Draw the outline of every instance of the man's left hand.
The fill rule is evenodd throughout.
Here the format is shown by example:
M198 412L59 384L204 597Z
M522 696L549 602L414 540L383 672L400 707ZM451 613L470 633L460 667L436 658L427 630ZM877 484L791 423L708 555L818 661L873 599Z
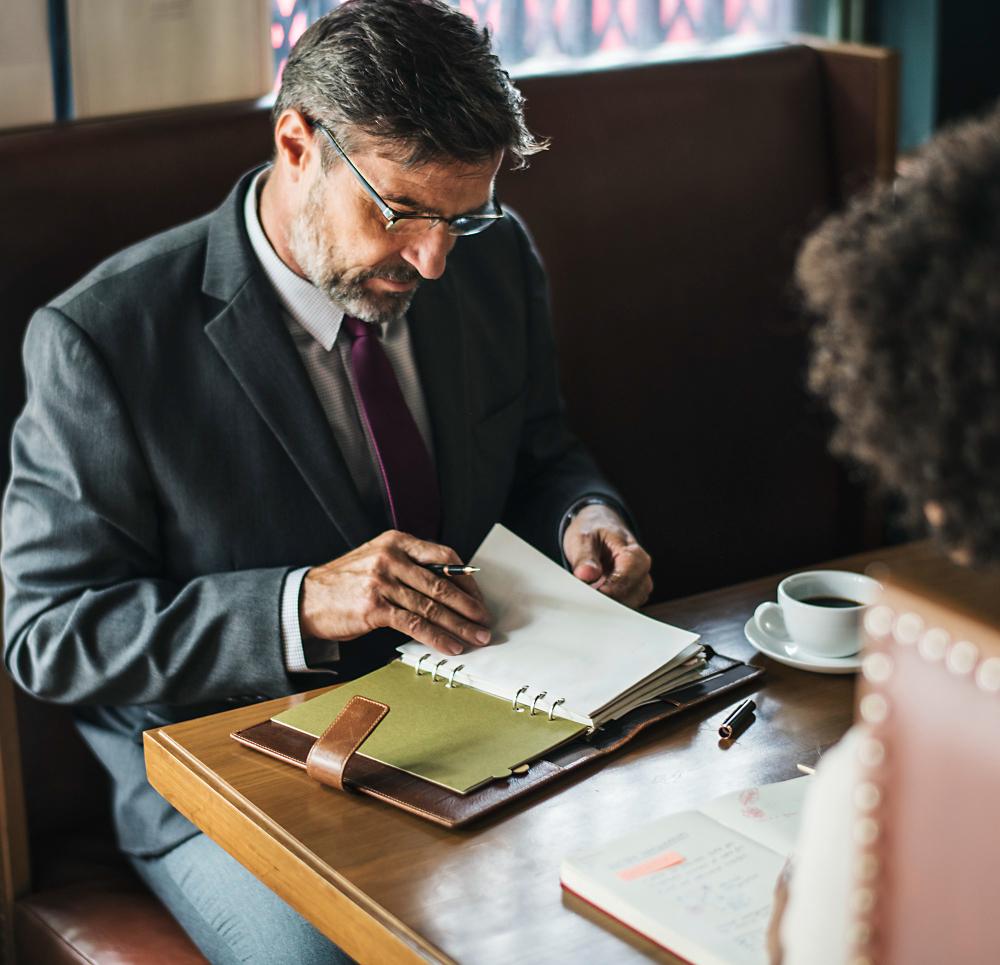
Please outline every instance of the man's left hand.
M639 607L649 598L653 585L650 575L651 558L641 547L621 517L610 506L594 504L583 507L571 521L563 536L563 551L576 577L616 600L632 607Z

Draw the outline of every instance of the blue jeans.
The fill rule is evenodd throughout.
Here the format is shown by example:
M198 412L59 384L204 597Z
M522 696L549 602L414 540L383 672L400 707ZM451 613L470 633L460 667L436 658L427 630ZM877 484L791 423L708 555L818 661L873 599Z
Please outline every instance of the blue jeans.
M212 965L236 965L241 962L259 965L330 965L348 965L352 960L220 847L200 833L161 856L149 858L130 857L133 867L174 916Z

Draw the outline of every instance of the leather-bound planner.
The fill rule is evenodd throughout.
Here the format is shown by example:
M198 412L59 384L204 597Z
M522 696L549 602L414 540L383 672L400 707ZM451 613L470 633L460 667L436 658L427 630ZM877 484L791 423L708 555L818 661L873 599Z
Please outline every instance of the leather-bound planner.
M692 633L654 620L621 605L583 583L501 526L495 527L470 562L481 569L478 582L493 618L491 645L449 657L411 641L400 647L400 659L232 736L241 743L307 769L318 781L378 797L446 826L456 826L480 816L595 757L609 753L647 727L759 675L762 671L716 654Z

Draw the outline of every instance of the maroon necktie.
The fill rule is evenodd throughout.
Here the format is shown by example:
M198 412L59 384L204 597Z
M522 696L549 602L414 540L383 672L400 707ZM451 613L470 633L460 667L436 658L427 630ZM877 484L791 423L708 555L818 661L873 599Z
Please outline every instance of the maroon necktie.
M378 326L345 315L343 322L352 338L351 355L352 370L361 408L361 415L375 449L377 465L387 494L393 527L423 539L437 540L439 536L440 502L435 470L416 423L405 401L388 358L381 344Z

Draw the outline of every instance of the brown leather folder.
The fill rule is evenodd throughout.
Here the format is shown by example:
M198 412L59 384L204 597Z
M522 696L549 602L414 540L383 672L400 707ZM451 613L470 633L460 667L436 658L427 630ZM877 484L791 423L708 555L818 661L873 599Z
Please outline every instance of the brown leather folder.
M356 696L319 739L269 719L230 735L246 746L306 770L314 778L331 787L353 791L374 797L449 828L466 825L596 759L614 752L647 728L760 677L765 671L706 649L712 674L642 706L587 735L562 745L524 767L524 772L495 781L464 795L368 758L356 750L391 708Z

